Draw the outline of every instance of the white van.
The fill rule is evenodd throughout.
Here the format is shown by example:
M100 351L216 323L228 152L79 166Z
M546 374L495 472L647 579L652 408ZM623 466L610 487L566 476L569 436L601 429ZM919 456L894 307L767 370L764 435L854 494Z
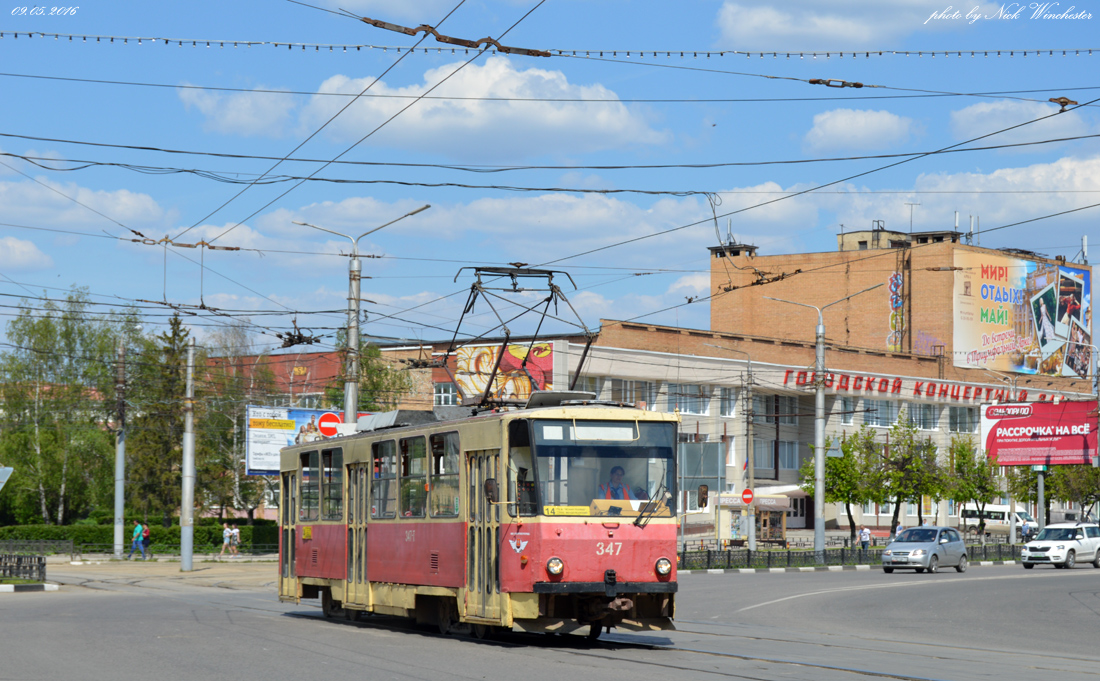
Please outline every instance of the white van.
M1010 529L1009 505L1001 504L986 504L982 510L985 520L985 534L1008 534ZM965 504L961 510L960 523L960 528L969 533L977 534L979 522L979 512L976 506L972 504ZM1037 529L1037 522L1023 506L1015 505L1015 520L1018 536L1025 519L1032 529Z

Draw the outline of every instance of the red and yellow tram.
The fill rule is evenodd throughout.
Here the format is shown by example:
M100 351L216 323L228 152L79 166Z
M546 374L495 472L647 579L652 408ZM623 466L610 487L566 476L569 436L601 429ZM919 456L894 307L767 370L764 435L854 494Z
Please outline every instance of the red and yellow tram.
M286 601L320 597L325 615L354 617L361 613L399 615L439 625L441 632L468 625L477 637L499 628L535 632L570 632L586 626L593 637L609 626L641 631L672 628L676 590L676 451L678 416L619 406L561 403L550 393L539 393L544 406L489 413L453 421L436 421L430 412L411 412L427 421L416 425L395 425L281 450L280 561L279 596Z

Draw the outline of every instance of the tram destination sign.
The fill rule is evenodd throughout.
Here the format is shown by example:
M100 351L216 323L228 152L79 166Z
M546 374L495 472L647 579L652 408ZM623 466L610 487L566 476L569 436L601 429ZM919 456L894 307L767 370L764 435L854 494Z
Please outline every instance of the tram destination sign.
M1061 401L1057 402L1017 403L985 405L981 406L981 440L987 456L995 460L998 465L1015 466L1071 465L1090 464L1097 451L1097 401Z

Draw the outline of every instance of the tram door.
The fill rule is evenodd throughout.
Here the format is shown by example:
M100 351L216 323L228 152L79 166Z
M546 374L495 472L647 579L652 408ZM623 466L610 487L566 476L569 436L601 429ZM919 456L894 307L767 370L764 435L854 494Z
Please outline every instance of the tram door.
M485 483L489 478L500 480L499 471L500 449L468 452L466 460L468 480L466 506L470 515L467 540L467 569L466 616L499 621L500 615L499 551L500 545L500 504L490 504L485 492Z
M345 602L370 606L367 573L367 531L368 506L367 502L371 477L368 473L369 464L349 465L347 473L348 487L347 564Z
M283 473L281 481L280 511L282 515L281 532L281 544L279 592L279 598L296 599L298 591L296 578L294 549L295 545L295 522L297 510L297 491L296 487L297 477L294 473Z

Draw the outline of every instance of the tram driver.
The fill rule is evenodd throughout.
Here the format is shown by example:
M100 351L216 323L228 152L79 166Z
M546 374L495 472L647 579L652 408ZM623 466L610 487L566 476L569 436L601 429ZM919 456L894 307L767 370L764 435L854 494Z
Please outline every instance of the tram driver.
M639 500L644 497L637 494L640 490L632 491L629 485L623 482L625 472L622 466L616 465L610 471L610 477L609 482L599 485L598 498L613 500Z

